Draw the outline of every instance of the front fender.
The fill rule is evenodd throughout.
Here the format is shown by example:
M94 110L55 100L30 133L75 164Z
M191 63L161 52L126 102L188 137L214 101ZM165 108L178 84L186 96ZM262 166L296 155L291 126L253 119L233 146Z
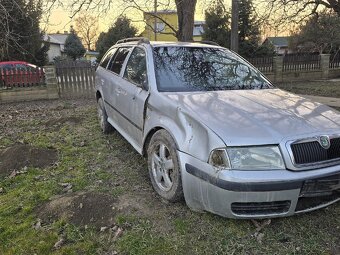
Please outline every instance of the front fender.
M144 135L145 133L143 144L144 144L148 133L155 128L162 128L168 131L176 142L179 151L183 152L203 161L207 162L211 151L216 148L226 147L225 143L210 129L202 123L196 120L178 106L173 108L168 106L167 109L158 108L148 105L144 129Z

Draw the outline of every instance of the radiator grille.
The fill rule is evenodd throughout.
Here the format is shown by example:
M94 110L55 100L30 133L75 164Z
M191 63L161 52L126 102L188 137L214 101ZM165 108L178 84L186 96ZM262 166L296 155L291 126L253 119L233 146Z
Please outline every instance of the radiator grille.
M303 143L292 144L291 147L295 162L295 164L307 164L320 162L329 160L340 159L340 138L332 138L334 139L330 139L330 141L331 145L329 149L325 149L320 145L318 141L314 141Z

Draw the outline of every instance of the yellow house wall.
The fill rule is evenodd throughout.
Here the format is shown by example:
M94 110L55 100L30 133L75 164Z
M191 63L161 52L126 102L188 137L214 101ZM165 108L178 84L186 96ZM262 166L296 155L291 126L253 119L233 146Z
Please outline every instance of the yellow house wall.
M144 37L148 38L149 40L154 41L155 39L154 32L152 29L154 26L155 22L155 18L150 15L146 13L145 12L146 27L144 31L140 34ZM168 33L173 33L173 32L170 27L165 24L165 27L163 31L157 33L157 41L177 41L177 38L173 35ZM177 14L175 13L161 13L157 15L164 20L172 26L177 30L178 28L178 23ZM157 18L157 22L162 22L162 20L158 19Z

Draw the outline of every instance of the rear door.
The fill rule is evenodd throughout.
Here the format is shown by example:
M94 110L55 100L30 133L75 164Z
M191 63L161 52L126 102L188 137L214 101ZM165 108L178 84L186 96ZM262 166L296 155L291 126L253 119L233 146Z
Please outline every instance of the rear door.
M117 48L112 48L105 54L100 63L96 71L96 78L95 82L97 87L101 89L102 95L104 102L108 100L109 100L110 95L110 86L112 75L112 74L107 68L109 63L114 56L117 51ZM106 111L109 117L111 116L111 113L109 108L105 106Z
M105 101L105 106L109 113L109 121L113 121L116 129L120 127L117 126L122 126L123 129L125 124L122 124L122 116L118 110L119 106L118 107L119 102L118 98L123 91L120 90L120 84L122 81L121 73L122 67L126 58L130 51L131 47L119 47L109 63L107 68L109 75L107 86L107 92L105 92L106 96Z
M103 95L101 95L105 98L108 91L109 86L108 85L110 81L111 74L107 69L107 67L111 59L117 50L117 48L112 48L105 54L100 63L96 71L96 85L102 88Z

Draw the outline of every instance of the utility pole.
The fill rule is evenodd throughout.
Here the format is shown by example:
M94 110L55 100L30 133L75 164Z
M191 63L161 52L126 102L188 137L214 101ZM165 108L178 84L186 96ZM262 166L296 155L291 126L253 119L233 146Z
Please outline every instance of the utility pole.
M157 41L157 17L156 19L157 13L157 0L154 0L154 16L155 14L154 19L154 41Z
M238 29L239 11L239 0L232 0L232 12L231 31L231 50L235 51L233 52L238 52L239 48L239 42Z

